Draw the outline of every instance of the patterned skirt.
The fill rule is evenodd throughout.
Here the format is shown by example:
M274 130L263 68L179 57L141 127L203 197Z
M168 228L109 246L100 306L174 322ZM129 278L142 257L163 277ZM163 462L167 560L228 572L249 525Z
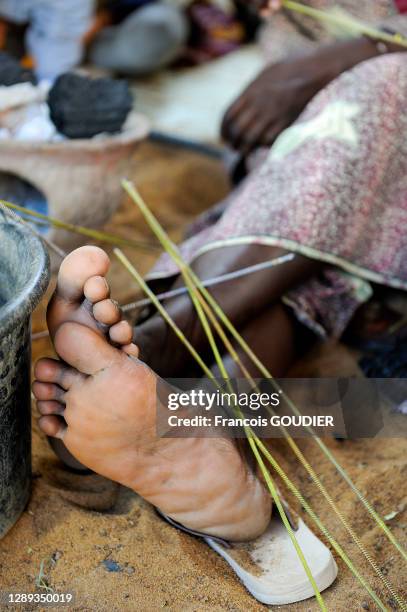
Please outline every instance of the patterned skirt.
M189 263L205 252L227 246L254 243L279 247L327 263L321 274L286 294L282 300L294 310L298 318L321 336L340 337L358 307L372 296L372 282L407 291L407 54L400 53L383 56L361 63L332 82L311 101L297 121L282 133L268 152L266 158L238 190L228 198L227 203L208 215L198 231L180 246L182 254ZM148 278L162 278L178 273L171 261L164 255Z

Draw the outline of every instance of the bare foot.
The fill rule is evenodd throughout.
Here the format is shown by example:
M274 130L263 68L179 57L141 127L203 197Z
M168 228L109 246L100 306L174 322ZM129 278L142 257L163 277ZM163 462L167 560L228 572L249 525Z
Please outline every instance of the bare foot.
M36 365L33 389L41 416L39 423L43 433L63 440L67 448L80 462L96 472L131 488L172 518L190 528L231 540L249 540L263 532L269 521L271 506L269 495L258 479L248 468L231 440L212 438L157 438L156 431L157 397L156 390L158 378L152 370L137 358L137 347L131 343L132 329L120 319L120 313L108 297L109 289L104 277L109 264L107 256L100 249L85 247L72 253L61 266L57 291L51 302L48 313L50 331L56 351L63 362L43 358ZM109 326L107 334L120 348L111 345L98 327L96 321ZM92 305L82 303L84 295Z
M47 323L52 339L62 323L69 322L76 322L91 328L102 335L106 335L111 342L121 345L124 351L137 357L138 353L137 347L132 343L133 331L129 323L123 320L117 303L109 299L110 289L105 277L111 263L106 253L97 247L86 246L75 250L66 257L61 265L58 276L56 289L47 309Z

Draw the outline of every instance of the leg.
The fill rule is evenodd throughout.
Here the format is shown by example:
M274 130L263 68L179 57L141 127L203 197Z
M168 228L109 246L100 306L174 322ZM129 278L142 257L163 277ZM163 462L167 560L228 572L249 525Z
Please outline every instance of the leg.
M306 340L305 347L310 343L310 337L305 338L306 330L304 334L299 334L299 325L295 319L281 303L276 303L268 308L259 316L247 324L240 333L256 355L272 374L276 377L284 376L304 349L304 342L299 343L299 338ZM233 343L239 357L245 367L254 378L259 376L259 372L248 356L234 341ZM230 356L226 355L222 358L230 378L236 378L243 377L240 368ZM216 376L220 377L219 369L215 366L213 370Z
M175 520L190 528L233 540L251 539L263 532L269 522L271 506L270 498L263 485L249 469L235 446L230 440L213 438L191 439L156 438L157 378L154 372L137 358L137 348L127 344L129 327L121 322L112 302L108 298L108 287L103 278L109 263L107 257L99 248L86 247L73 252L61 266L56 292L48 311L49 328L55 348L63 363L48 359L39 360L35 371L36 379L33 388L41 415L40 427L46 434L63 440L68 450L81 462L92 470L132 488ZM95 322L112 325L109 335L126 347L127 351L111 346ZM94 320L89 302L93 304Z
M318 272L322 263L297 255L293 261L211 288L211 293L237 328L244 329L251 321L255 321L262 313L279 300L286 291L303 282ZM142 358L162 376L188 375L191 362L189 355L172 332L167 327L160 316L155 315L135 329L135 339L141 351ZM253 244L235 247L226 247L207 252L196 260L193 265L194 270L201 279L209 278L247 266L278 257L287 252L279 248ZM182 329L197 350L205 355L209 354L209 348L204 331L200 325L188 295L168 301L165 306L170 314ZM180 278L175 285L181 284Z

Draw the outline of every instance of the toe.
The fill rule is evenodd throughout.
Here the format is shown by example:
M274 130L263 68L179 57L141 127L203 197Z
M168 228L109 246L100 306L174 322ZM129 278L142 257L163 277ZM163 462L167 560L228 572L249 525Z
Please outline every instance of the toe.
M57 385L50 383L46 383L35 381L32 386L32 390L34 395L37 400L55 400L59 402L63 402L64 400L65 391Z
M43 416L38 421L40 429L48 436L63 439L67 427L64 421L61 417L55 416Z
M124 320L117 323L110 328L109 332L110 340L115 343L123 345L127 345L131 343L133 339L133 329L127 321Z
M35 379L40 383L53 383L60 386L65 390L67 390L74 384L83 380L85 376L75 370L61 363L60 361L48 358L42 358L36 364L34 370Z
M97 303L93 307L93 315L97 321L103 324L108 325L113 325L119 322L121 318L121 314L120 309L116 303L110 299L106 299Z
M84 286L84 294L87 299L93 304L100 301L104 300L108 298L110 294L110 289L106 279L102 276L93 276L87 280Z
M109 258L103 250L94 246L84 246L74 251L67 256L62 263L59 271L57 285L57 296L71 303L82 299L86 281L90 278L96 276L105 276L109 268L110 262Z
M85 326L71 322L67 322L60 326L55 336L54 344L58 355L68 364L80 372L90 375L94 375L123 359L123 353L109 344L106 339L102 337L95 331Z
M124 352L128 355L137 359L139 358L140 351L137 345L133 343L129 344L121 347Z
M41 401L37 401L37 407L40 414L44 416L51 415L58 415L63 416L66 407L59 402L51 400L49 401L45 401L39 400Z

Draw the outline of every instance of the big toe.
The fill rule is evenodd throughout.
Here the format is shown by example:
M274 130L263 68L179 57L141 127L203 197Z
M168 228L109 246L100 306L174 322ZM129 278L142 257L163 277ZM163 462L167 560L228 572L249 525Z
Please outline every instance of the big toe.
M102 249L92 246L86 246L75 250L66 257L62 263L58 274L57 287L47 309L47 322L52 339L59 326L67 321L75 321L96 327L90 307L86 308L80 307L87 302L83 302L87 287L94 294L99 293L102 300L108 296L109 288L103 277L107 273L110 263L108 256Z
M92 277L103 277L107 274L110 264L109 256L99 247L91 246L84 246L75 250L66 257L62 263L58 274L57 289L57 293L59 297L67 301L72 302L82 300L84 293L84 288L86 281Z
M125 358L125 353L109 344L106 339L99 334L94 330L78 323L70 322L66 322L59 327L56 333L54 341L55 349L61 359L80 372L89 375L94 375Z

